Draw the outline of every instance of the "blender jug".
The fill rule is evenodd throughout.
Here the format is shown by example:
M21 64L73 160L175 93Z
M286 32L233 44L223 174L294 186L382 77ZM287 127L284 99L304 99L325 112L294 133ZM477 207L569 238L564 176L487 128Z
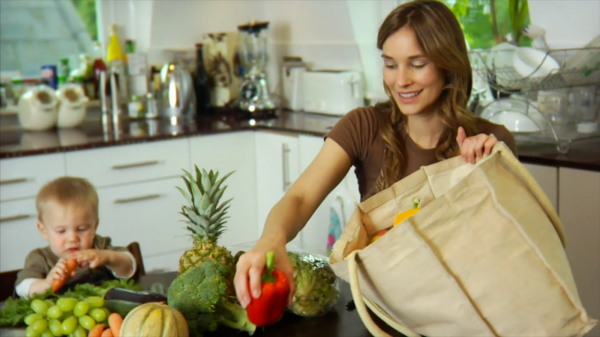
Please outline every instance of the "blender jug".
M272 111L278 106L274 99L269 93L266 78L267 48L268 26L270 22L264 22L252 21L246 24L238 26L239 34L239 45L241 62L245 69L244 81L242 83L238 103L238 108L244 111L252 113L263 111Z

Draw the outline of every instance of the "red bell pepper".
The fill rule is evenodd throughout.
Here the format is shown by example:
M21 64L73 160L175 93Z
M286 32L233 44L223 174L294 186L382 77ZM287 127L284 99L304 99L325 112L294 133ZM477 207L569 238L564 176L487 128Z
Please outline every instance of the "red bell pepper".
M254 298L251 294L252 300L247 308L248 319L254 324L259 327L263 327L277 323L281 318L286 308L290 291L290 284L286 275L282 271L274 269L274 252L268 252L266 255L266 267L263 271L262 278L262 291L260 297Z

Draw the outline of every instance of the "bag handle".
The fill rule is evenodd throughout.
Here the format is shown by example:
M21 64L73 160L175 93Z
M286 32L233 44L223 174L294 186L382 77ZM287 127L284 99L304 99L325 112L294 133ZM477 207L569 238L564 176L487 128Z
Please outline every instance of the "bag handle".
M371 334L378 337L392 337L382 330L372 319L366 308L365 303L366 302L371 310L381 319L397 331L408 337L420 337L420 335L412 331L406 327L396 322L384 312L376 305L367 299L363 299L363 296L360 290L358 274L358 268L356 260L358 251L356 250L347 256L350 286L355 306L363 323Z
M511 169L517 172L521 179L536 198L551 221L564 249L566 249L567 241L565 232L560 219L547 196L535 179L531 175L531 174L513 154L511 150L503 143L498 143L492 151L497 152L507 161Z

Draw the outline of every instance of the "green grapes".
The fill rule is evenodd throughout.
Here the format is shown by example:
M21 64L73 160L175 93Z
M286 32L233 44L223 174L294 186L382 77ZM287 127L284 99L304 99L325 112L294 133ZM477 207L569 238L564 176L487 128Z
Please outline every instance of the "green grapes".
M73 314L77 317L85 316L89 309L89 305L88 303L84 301L79 301L75 306L73 310Z
M70 334L75 331L76 328L78 324L78 319L74 316L70 316L70 317L63 321L62 324L62 329L64 334Z
M77 303L78 302L77 299L73 298L60 298L59 300L58 298L57 304L62 311L72 311Z
M31 302L30 307L34 312L23 319L27 327L25 333L26 337L53 337L57 336L80 337L86 337L88 332L97 324L106 323L107 318L111 313L108 309L104 307L104 298L97 296L91 296L79 301L74 298L59 298L56 303L51 300L42 300L36 299Z
M59 319L63 314L63 312L58 305L54 305L47 310L47 316L52 319Z
M92 309L96 308L100 308L104 306L104 300L102 297L96 296L93 296L86 298L84 301L89 304L89 308Z

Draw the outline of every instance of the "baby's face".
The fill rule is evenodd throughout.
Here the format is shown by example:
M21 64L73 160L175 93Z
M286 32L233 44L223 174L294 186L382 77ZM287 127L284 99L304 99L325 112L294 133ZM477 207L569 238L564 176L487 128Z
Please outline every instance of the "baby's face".
M89 249L93 248L93 243L98 223L98 219L94 219L87 208L77 205L64 205L51 201L45 205L41 223L38 223L38 227L43 237L47 240L53 253L60 258L66 258L75 251Z

